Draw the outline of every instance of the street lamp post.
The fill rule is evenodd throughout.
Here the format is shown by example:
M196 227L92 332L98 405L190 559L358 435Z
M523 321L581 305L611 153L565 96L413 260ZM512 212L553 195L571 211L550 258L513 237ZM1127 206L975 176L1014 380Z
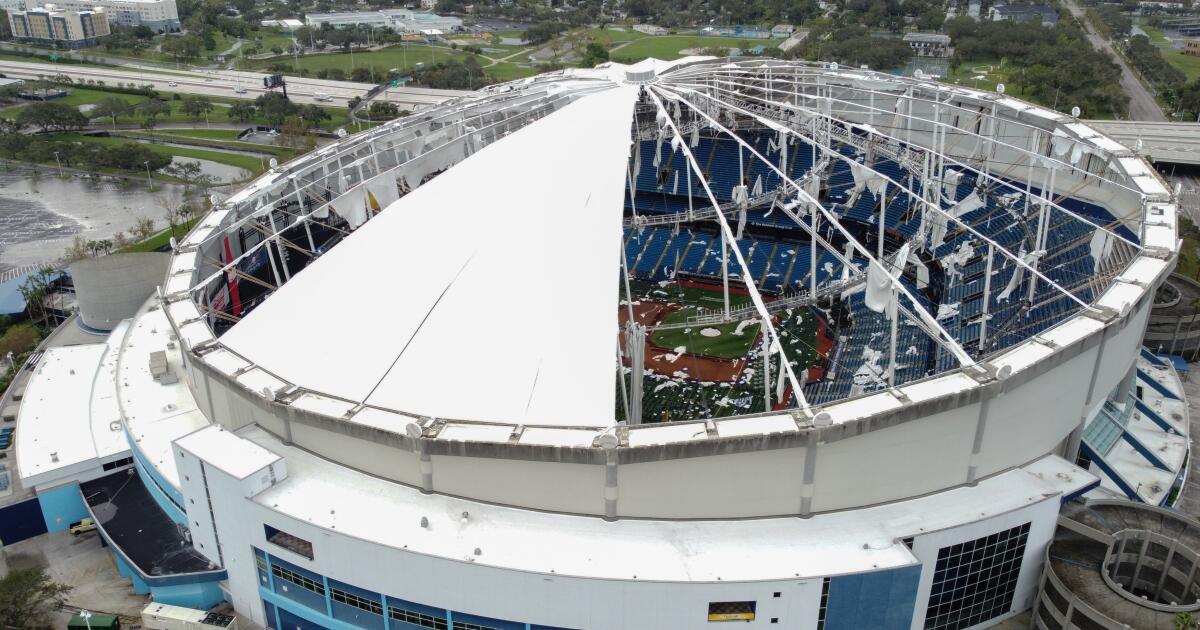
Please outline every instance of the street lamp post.
M62 180L63 175L59 152L55 151L53 153L55 157L59 176Z
M80 617L84 619L87 629L87 630L91 630L90 623L90 618L92 617L92 613L84 608L80 613Z
M148 189L152 190L153 186L152 181L151 172L149 168L149 160L143 162L146 169L148 181Z

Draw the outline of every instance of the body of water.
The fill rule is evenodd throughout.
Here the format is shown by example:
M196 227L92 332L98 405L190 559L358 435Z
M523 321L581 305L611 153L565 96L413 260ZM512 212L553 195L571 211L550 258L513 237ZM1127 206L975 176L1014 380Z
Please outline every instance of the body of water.
M109 181L95 182L77 177L65 180L44 171L36 178L18 173L0 173L0 271L13 267L57 260L76 236L91 240L111 239L118 231L128 233L140 216L154 219L157 230L166 227L166 208L177 208L182 201L182 186L157 183L158 191L149 193L144 182L125 184Z

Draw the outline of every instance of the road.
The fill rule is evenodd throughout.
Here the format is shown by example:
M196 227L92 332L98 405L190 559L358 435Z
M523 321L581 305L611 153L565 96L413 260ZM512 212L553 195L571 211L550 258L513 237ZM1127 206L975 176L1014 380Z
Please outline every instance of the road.
M1088 38L1096 49L1103 51L1113 59L1121 69L1121 87L1130 98L1129 119L1159 122L1164 122L1168 120L1152 94L1140 81L1123 57L1114 50L1110 42L1095 31L1083 11L1074 0L1064 0L1064 3L1082 26Z
M110 84L127 83L148 84L161 91L231 98L254 99L265 91L262 81L266 74L232 70L178 71L170 75L126 69L90 67L19 61L0 61L0 73L12 78L33 79L63 74L77 81L84 80L104 81ZM345 107L351 98L364 96L374 85L362 83L295 77L286 77L289 97L297 103L312 103ZM413 87L388 88L380 98L395 103L403 109L414 111L425 109L466 92ZM331 100L317 100L317 95L323 95Z
M1136 121L1091 120L1086 122L1093 128L1132 149L1139 150L1140 154L1149 156L1156 162L1165 162L1179 164L1200 165L1200 124L1189 122L1158 122Z

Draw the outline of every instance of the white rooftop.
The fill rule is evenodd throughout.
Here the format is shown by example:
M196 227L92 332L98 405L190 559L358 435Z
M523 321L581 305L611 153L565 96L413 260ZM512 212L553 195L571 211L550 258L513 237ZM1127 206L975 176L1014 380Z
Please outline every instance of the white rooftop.
M172 485L179 487L179 477L171 447L171 441L209 425L209 421L198 408L183 379L175 383L161 384L153 379L149 369L149 353L160 350L166 351L169 370L180 372L181 359L177 342L174 348L169 348L171 329L163 311L156 307L149 311L145 305L125 333L114 332L110 338L121 345L123 354L117 379L117 395L130 435L138 448L155 469Z
M1094 483L1095 477L1054 456L979 482L976 487L962 487L912 500L850 511L820 514L807 519L783 518L713 521L666 521L631 519L614 521L491 505L438 494L426 495L417 490L341 466L298 448L285 446L278 438L252 424L237 434L287 459L288 478L254 497L255 502L302 521L346 535L413 552L526 571L615 579L687 581L752 580L802 578L913 565L918 562L900 539L917 533L935 531L1058 497ZM428 527L421 527L421 517L428 518ZM464 523L461 516L464 511L471 515Z
M591 93L477 152L393 204L291 280L222 337L223 345L286 381L330 396L431 417L557 425L611 425L615 406L613 379L622 209L636 86L614 85L607 90Z
M29 381L18 412L16 435L16 455L18 472L26 485L50 484L78 473L128 451L127 441L119 422L120 417L116 402L113 375L116 371L117 347L104 343L49 348L45 351L34 374ZM120 324L116 331L123 331L126 324Z

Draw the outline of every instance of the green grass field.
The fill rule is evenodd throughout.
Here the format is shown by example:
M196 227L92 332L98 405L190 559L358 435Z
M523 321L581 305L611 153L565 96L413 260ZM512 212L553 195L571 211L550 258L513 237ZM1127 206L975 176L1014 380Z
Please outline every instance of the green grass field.
M645 38L649 36L628 28L622 31L613 30L611 27L603 29L583 29L580 34L591 41L598 42L610 47L615 44L637 40Z
M725 37L691 36L655 36L640 38L610 54L613 60L625 63L632 63L651 57L663 60L673 60L685 56L682 50L695 48L702 49L711 47L740 48L746 49L761 45L770 50L775 48L784 40L778 39L748 39Z
M422 45L395 46L377 51L346 53L325 53L302 56L295 58L287 55L265 59L244 59L238 64L245 69L263 69L277 63L286 65L289 71L306 70L313 74L320 70L342 69L348 76L353 68L366 67L381 72L386 72L393 68L398 68L402 72L410 72L419 62L427 65L452 58L462 61L470 53L445 48ZM481 65L486 65L487 60L481 60Z
M651 340L657 346L670 349L685 348L687 353L726 359L736 359L746 356L758 338L760 327L756 322L743 326L737 322L726 324L657 330L652 333ZM682 324L697 313L694 307L686 307L670 313L661 323L666 324ZM706 336L703 331L717 331L716 336ZM742 328L739 334L738 327Z
M1185 55L1181 50L1175 49L1164 35L1161 30L1143 23L1139 26L1146 32L1152 43L1159 47L1163 56L1167 62L1184 74L1189 82L1200 79L1200 57Z

